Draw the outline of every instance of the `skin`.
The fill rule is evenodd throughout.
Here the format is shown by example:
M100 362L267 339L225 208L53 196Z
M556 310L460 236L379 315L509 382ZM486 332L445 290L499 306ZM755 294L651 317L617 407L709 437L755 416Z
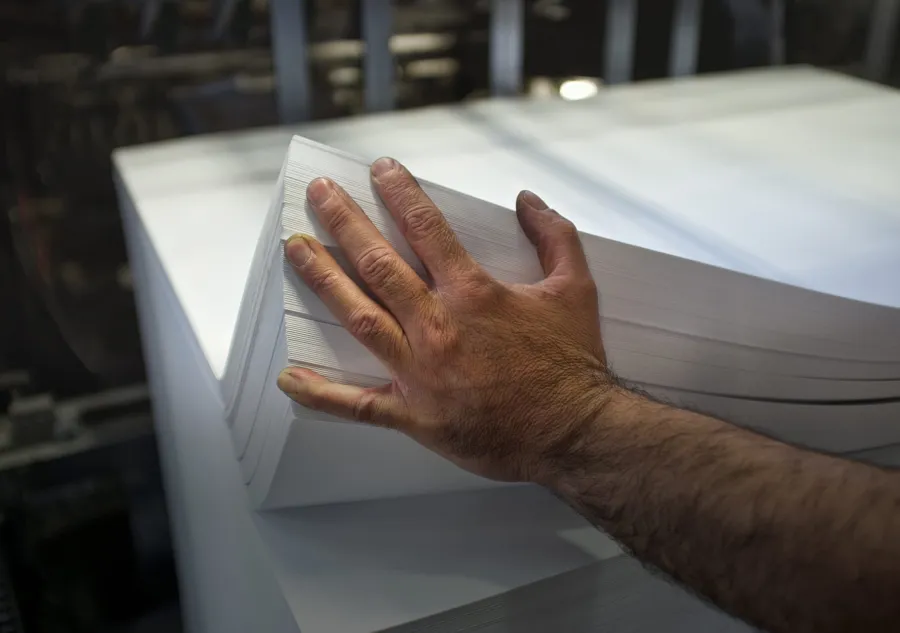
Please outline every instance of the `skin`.
M373 184L431 277L425 283L394 251L345 192L333 182L320 178L309 185L308 197L316 213L381 304L364 294L313 237L293 236L285 249L299 276L317 293L343 325L392 371L392 383L374 390L336 384L308 370L289 368L278 378L281 389L305 407L400 431L463 468L494 479L537 483L550 489L641 559L727 612L765 630L788 633L900 630L900 473L795 448L707 416L658 403L621 385L607 366L600 333L597 294L575 227L528 191L517 197L517 216L547 275L536 285L507 285L493 279L465 252L441 214L405 168L389 158L372 164Z

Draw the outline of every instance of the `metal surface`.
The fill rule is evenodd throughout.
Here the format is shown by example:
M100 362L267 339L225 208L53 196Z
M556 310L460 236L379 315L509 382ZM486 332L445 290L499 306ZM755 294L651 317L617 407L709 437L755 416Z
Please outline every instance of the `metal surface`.
M101 394L63 404L79 415L84 426L77 432L62 434L50 441L14 447L0 452L0 511L4 520L0 546L9 559L9 582L17 591L24 630L57 633L73 631L135 631L143 616L175 603L177 590L166 509L146 388L116 392L106 404ZM8 630L6 606L0 600L0 632ZM5 437L8 419L0 418L0 440ZM169 621L167 631L181 631L177 618ZM94 415L109 416L101 420Z
M213 29L213 37L218 38L223 37L230 23L234 16L239 0L215 0L214 4L215 18Z
M392 0L367 0L360 3L362 23L362 34L365 45L364 68L364 104L367 112L375 112L393 109L395 99L394 74L394 60L390 48L390 42L393 26L393 11Z
M0 632L5 633L19 633L25 630L22 624L14 584L9 576L6 553L0 549Z
M887 79L894 53L898 24L898 17L900 17L900 0L875 0L870 25L865 61L866 74L870 79L883 81Z
M140 384L100 392L56 402L50 394L44 393L12 399L7 416L0 416L0 472L40 462L48 462L67 456L111 445L145 435L152 436L152 423L149 405L149 392L145 385Z
M607 84L623 83L632 80L637 12L637 0L610 0L608 4L606 31L606 45L604 65L604 79Z
M724 0L723 4L726 9L727 18L733 29L733 38L732 49L729 54L735 67L739 68L768 65L771 61L771 40L770 36L771 22L771 15L768 7L760 0Z
M291 123L304 121L310 118L311 112L310 74L307 55L308 45L308 37L306 19L306 0L270 0L270 13L273 62L275 69L279 113L282 123Z
M784 0L772 0L769 8L770 14L770 64L775 65L782 65L786 63L785 19L785 15L786 9Z
M162 7L163 0L146 0L141 8L140 29L141 38L146 40L151 34L159 17Z
M670 55L669 75L675 77L695 74L697 69L697 60L701 28L701 20L703 4L702 0L678 0L675 8Z
M490 30L490 83L492 96L509 96L518 94L522 85L524 33L524 9L522 0L492 0Z

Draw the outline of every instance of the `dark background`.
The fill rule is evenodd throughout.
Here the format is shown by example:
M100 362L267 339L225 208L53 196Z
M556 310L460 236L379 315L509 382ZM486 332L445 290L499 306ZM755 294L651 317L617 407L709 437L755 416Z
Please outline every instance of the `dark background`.
M2 119L0 181L0 631L179 631L176 580L128 267L111 174L110 151L117 147L190 135L278 124L267 0L0 0L0 112ZM783 37L787 63L809 63L865 75L863 63L874 3L861 0L784 1L784 32L772 34L769 0L708 0L704 3L698 72L706 72L769 64L772 37ZM394 34L438 34L434 44L395 58L397 107L410 108L488 96L489 1L396 0L393 11ZM524 91L539 77L556 83L573 75L602 79L606 5L595 0L525 0ZM363 112L359 53L342 53L333 43L360 39L360 0L306 1L313 119L358 115ZM673 2L643 0L639 5L634 79L643 80L666 76ZM899 64L894 62L879 80L896 85ZM441 60L430 66L415 63L428 59Z

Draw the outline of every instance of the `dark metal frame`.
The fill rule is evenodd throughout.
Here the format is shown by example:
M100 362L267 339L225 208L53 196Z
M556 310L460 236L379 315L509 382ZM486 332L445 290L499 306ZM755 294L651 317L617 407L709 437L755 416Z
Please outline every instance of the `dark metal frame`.
M284 122L300 122L310 117L310 82L307 56L306 0L270 0L274 56L281 115ZM366 0L361 2L363 38L365 42L364 73L366 111L388 110L394 107L394 62L389 46L393 21L392 0ZM490 45L490 85L493 96L513 96L522 90L524 47L524 0L491 0ZM638 0L607 0L604 81L610 85L632 80ZM672 77L696 74L702 18L703 0L676 0L673 18L669 73ZM867 75L874 80L885 80L893 57L898 21L900 17L900 0L875 0L865 62ZM768 7L771 23L770 64L784 64L786 55L784 35L785 0L770 0ZM224 13L232 5L231 0L218 0Z

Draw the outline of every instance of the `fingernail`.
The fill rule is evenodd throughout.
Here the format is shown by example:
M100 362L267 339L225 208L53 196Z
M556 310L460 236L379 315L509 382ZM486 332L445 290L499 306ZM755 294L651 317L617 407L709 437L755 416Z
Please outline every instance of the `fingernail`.
M292 392L297 390L298 381L290 372L290 368L286 368L280 373L277 379L277 387L284 392Z
M522 193L522 201L533 209L541 211L548 209L548 205L539 197L531 191L525 190Z
M283 391L291 393L295 396L301 394L304 389L304 385L310 377L310 371L298 367L290 366L282 370L278 377L276 382L278 387Z
M376 179L380 178L388 174L396 168L397 163L394 159L387 157L382 157L373 163L371 169L373 174Z
M285 255L293 265L298 267L306 264L312 253L307 237L301 234L295 234L288 239L285 245Z
M331 181L325 178L316 178L307 186L307 196L310 201L317 206L321 205L327 201L333 193L333 189Z

